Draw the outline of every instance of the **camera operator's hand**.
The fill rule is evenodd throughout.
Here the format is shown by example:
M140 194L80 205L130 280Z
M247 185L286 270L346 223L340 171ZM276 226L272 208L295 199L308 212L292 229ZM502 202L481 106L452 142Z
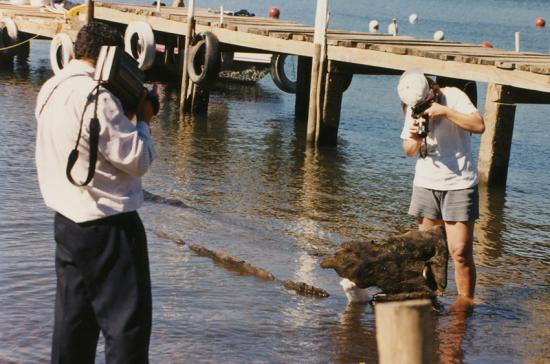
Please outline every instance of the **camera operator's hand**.
M443 117L447 117L447 115L449 108L440 104L436 102L433 102L431 106L425 111L425 114L429 116L430 120L434 120Z
M420 137L418 133L420 128L419 127L418 123L415 119L415 121L410 127L408 130L410 139L412 139L416 141L421 141L422 138Z
M144 121L148 124L150 124L154 115L154 112L153 107L151 101L147 98L145 94L144 94L138 106L137 111L137 120L140 121Z

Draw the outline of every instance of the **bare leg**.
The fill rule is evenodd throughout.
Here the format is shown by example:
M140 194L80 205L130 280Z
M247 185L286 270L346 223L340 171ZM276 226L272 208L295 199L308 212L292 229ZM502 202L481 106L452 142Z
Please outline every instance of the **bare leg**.
M473 233L475 221L459 222L452 222L446 221L445 225L450 253L453 259L455 268L455 279L458 293L458 297L454 309L451 306L451 310L463 310L473 306L473 302L476 279L476 271L473 253Z
M436 226L445 224L445 226L450 253L453 259L455 268L455 278L458 294L457 300L449 310L452 311L468 311L473 305L473 300L475 288L476 276L475 262L473 256L473 233L475 221L461 222L444 222L441 220L433 220L428 218L422 217L418 219L419 230L428 230Z
M418 220L419 228L420 231L423 231L428 230L436 226L440 226L444 224L443 220L435 220L424 217L420 217Z

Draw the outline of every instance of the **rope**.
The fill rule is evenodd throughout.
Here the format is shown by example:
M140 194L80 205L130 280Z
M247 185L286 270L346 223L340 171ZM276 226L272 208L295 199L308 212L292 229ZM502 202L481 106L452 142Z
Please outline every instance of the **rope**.
M37 38L40 35L36 35L22 42L12 45L5 47L0 48L0 51L2 51L17 47L25 43L29 42L33 39Z

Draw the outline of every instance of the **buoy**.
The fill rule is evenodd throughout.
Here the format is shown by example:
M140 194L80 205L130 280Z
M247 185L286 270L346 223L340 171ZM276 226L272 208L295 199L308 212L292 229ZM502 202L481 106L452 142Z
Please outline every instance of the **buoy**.
M487 48L493 48L493 47L492 43L488 41L485 41L481 43L482 47Z
M414 14L414 13L409 16L409 22L412 24L416 24L418 19L417 14Z
M396 18L393 18L391 23L388 26L388 33L389 33L395 36L398 34L398 27Z
M269 11L269 16L270 18L279 19L280 14L280 10L278 8L274 7L272 7Z
M443 31L441 30L437 30L439 31L434 32L433 39L436 40L444 40L444 38L445 36Z
M372 32L377 32L379 29L379 22L376 20L371 20L369 23L369 31Z
M545 25L545 20L542 18L538 18L535 23L537 27L544 27Z

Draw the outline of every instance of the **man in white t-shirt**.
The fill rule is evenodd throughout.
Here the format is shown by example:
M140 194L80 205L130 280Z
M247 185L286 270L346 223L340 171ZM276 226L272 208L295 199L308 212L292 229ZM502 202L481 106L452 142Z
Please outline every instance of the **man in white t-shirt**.
M410 157L418 155L409 214L418 217L419 230L426 230L438 225L445 225L449 249L455 265L455 278L458 294L457 302L451 310L463 310L473 306L476 276L473 254L473 233L475 221L479 216L478 203L478 180L476 163L472 156L470 138L471 133L483 133L485 127L483 118L464 92L454 87L439 87L418 70L412 70L404 73L399 81L398 90L399 95L406 108L404 125L401 135L405 154ZM428 101L429 107L418 115L413 115L413 107L424 101ZM427 123L427 135L419 135L422 121Z

